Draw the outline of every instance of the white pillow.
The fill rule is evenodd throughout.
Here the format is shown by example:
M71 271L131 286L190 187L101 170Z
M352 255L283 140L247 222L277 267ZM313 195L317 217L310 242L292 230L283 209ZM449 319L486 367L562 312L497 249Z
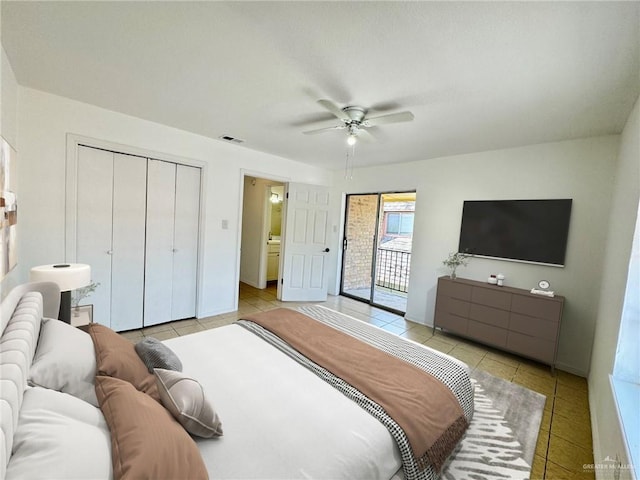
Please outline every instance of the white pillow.
M7 466L6 479L107 479L112 477L111 443L109 430L100 409L70 395L53 390L36 387L26 389L14 440L13 453Z
M31 386L39 386L67 393L85 401L96 407L98 406L95 388L96 363L94 346L90 336L85 332L59 320L49 319L43 319L37 348L29 374L28 381Z

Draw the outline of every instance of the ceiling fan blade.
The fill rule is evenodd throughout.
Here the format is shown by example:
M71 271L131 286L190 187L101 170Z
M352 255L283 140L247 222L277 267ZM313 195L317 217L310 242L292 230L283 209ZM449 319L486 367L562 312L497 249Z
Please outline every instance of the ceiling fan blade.
M411 121L414 119L414 115L408 111L404 111L406 112L401 112L389 114L371 118L366 118L362 123L363 126L368 127L384 124Z
M339 107L333 102L329 100L324 99L320 99L317 103L324 107L327 110L339 119L344 121L349 120L349 116Z
M377 141L377 139L369 132L363 129L358 129L358 132L356 136L358 140L361 140L366 143L373 143Z
M303 134L310 135L318 134L327 131L341 129L343 129L347 127L344 125L341 125L337 126L329 127L317 129L302 132Z

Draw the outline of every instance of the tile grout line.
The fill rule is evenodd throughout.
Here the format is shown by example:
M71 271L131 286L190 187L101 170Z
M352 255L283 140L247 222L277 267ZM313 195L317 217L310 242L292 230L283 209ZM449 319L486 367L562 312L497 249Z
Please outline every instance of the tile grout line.
M551 409L551 419L549 427L549 437L547 441L547 444L545 452L545 462L544 469L543 478L546 478L547 466L549 459L549 454L551 439L551 435L555 414L555 407L557 390L558 384L557 372L556 375L554 386L552 402Z

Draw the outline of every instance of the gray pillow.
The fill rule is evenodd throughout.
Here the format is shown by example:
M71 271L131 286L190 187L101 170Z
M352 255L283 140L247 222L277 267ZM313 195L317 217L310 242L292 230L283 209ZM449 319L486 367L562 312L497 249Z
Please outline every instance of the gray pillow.
M212 405L205 396L204 390L198 381L180 372L159 369L155 369L154 372L156 376L158 389L162 404L184 428L189 433L200 437L209 438L223 435L222 425L219 417Z
M135 345L135 350L151 374L155 368L160 368L168 370L182 371L182 363L175 353L159 340L152 337L147 337Z

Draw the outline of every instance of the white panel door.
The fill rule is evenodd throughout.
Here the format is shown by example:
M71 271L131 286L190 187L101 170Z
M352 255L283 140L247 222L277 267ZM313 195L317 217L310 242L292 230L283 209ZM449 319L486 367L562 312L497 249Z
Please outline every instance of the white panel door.
M144 306L144 327L170 321L172 310L173 252L173 246L176 164L148 159L147 188L146 245Z
M327 299L328 273L329 213L329 188L319 186L289 183L286 204L285 230L282 274L281 297L283 301L322 301Z
M198 255L200 192L200 168L177 165L176 178L173 267L172 288L172 320L194 317L196 312L197 263Z
M112 221L113 165L113 153L88 147L80 146L78 152L77 175L76 262L90 264L92 281L99 284L96 290L82 303L93 304L93 321L111 327L111 287Z
M113 182L113 213L111 311L111 328L117 331L141 328L143 323L144 276L145 270L145 227L147 158L114 153Z

